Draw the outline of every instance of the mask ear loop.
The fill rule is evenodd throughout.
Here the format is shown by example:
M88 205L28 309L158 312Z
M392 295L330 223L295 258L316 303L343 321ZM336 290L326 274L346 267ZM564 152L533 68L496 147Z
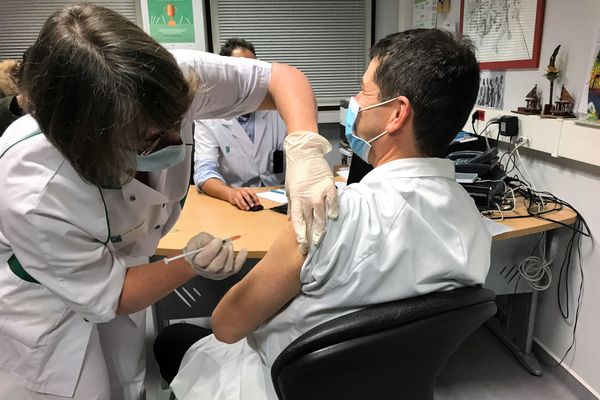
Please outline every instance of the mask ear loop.
M369 144L370 144L378 139L387 133L389 132L387 131L388 130L384 131L380 134L368 141L365 141Z

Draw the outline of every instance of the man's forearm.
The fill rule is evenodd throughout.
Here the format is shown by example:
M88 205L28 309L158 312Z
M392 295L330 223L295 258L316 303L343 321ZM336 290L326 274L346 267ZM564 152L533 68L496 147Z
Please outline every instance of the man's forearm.
M202 183L201 190L209 196L218 198L222 200L229 201L230 196L233 189L229 186L219 179L215 178L211 178Z

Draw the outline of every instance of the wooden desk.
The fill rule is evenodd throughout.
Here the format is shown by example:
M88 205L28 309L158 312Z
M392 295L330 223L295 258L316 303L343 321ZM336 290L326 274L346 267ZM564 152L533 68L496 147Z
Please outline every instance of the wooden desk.
M497 221L513 229L512 230L498 235L494 236L493 240L501 240L520 237L536 233L539 233L561 227L560 224L545 220L540 218L528 217L528 213L523 202L524 198L520 196L516 198L517 204L515 211L503 213L505 217L516 216L526 216L526 218L506 219ZM575 222L576 218L576 214L573 210L566 208L557 211L553 211L543 215L544 217L566 224L571 224ZM499 213L495 213L494 216L499 216Z
M156 254L160 256L172 256L180 253L192 236L202 231L224 238L239 234L248 234L234 242L234 248L239 249L244 247L249 250L249 258L262 258L266 253L284 226L287 221L287 216L266 209L280 204L260 198L265 210L257 212L243 211L225 201L214 198L198 193L195 187L191 185L185 205L179 220L175 226L159 243ZM538 218L531 217L518 219L506 219L500 222L514 230L494 236L494 240L501 240L520 237L557 228L562 225ZM564 207L562 210L545 214L546 217L567 224L575 223L576 213ZM521 215L527 215L522 196L517 198L517 209L504 216ZM257 192L269 190L269 188L257 188Z
M203 231L219 237L225 238L240 234L247 234L234 242L234 249L248 248L248 258L258 259L264 256L287 222L287 216L267 209L280 204L261 198L260 200L265 209L257 212L243 211L227 202L199 193L194 186L190 187L184 208L177 223L166 236L161 239L157 248L156 255L169 257L175 255L180 254L190 238ZM271 188L256 188L257 192L269 190Z

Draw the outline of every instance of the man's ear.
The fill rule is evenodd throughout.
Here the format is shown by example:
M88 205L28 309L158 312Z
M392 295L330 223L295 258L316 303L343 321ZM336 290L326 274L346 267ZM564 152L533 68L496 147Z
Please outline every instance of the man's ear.
M410 120L410 116L412 112L411 104L408 98L404 96L398 96L397 101L392 103L394 112L391 115L385 128L388 133L392 134L399 131L403 129Z

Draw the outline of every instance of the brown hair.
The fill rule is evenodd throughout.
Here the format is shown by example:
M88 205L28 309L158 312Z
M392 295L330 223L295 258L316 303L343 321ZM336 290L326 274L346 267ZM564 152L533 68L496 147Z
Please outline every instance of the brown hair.
M473 45L467 38L460 38L449 32L436 29L415 29L388 35L377 42L371 50L371 59L378 59L380 63L375 73L375 80L379 88L382 101L403 95L408 98L414 111L413 124L417 148L424 156L443 157L450 143L465 123L474 105L478 93L480 72Z
M20 86L30 100L29 109L43 132L65 157L82 178L94 185L119 185L130 179L136 169L135 152L145 140L149 127L168 132L178 128L192 100L193 92L172 55L134 24L116 12L93 4L86 3L68 6L50 16L41 29L38 39L29 50L23 64Z
M18 92L16 82L16 76L19 69L19 63L15 60L6 60L4 61L0 61L0 97L11 96L15 96Z

